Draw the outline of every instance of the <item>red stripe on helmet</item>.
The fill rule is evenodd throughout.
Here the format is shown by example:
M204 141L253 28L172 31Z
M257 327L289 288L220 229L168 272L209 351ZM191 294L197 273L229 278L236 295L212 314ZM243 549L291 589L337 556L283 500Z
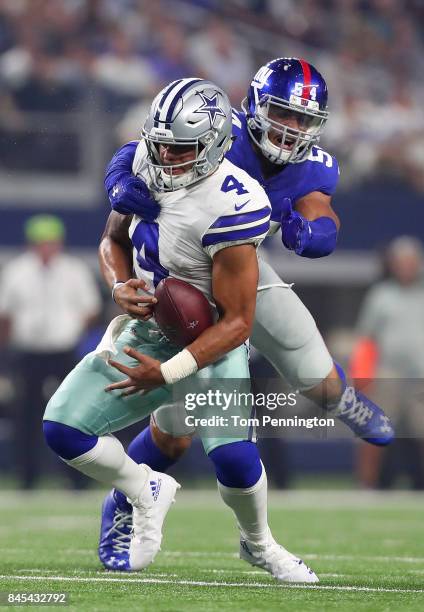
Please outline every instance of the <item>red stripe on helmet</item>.
M311 72L309 63L302 59L299 59L301 66L303 74L304 82L302 96L304 98L309 99L310 94L311 76Z

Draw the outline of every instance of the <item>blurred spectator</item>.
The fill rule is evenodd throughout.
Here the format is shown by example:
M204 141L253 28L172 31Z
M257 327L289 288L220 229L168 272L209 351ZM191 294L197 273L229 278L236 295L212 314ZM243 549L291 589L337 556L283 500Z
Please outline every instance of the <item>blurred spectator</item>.
M95 60L93 66L93 74L96 80L103 88L107 96L106 103L107 110L124 110L138 98L151 95L157 88L157 79L146 58L140 57L136 52L134 43L122 30L116 29L110 34L110 49Z
M163 83L185 76L194 75L212 79L226 89L235 105L239 105L257 68L273 57L292 55L304 56L321 70L329 85L330 119L323 142L342 162L341 186L346 188L371 180L409 183L415 190L424 191L423 161L424 157L424 87L421 76L424 70L424 4L418 0L231 0L225 3L213 0L75 0L64 2L53 0L0 0L0 79L3 95L16 107L7 109L15 124L19 116L21 131L12 124L5 151L15 137L25 150L21 160L10 162L10 168L37 170L36 159L48 154L37 136L31 136L29 147L21 133L22 125L38 125L39 121L30 116L20 117L18 112L87 112L88 106L98 118L97 132L109 134L131 106L147 101ZM48 163L58 171L64 172L56 147ZM89 151L92 135L88 135L84 146Z
M158 80L161 88L172 81L189 76L196 76L196 69L193 64L188 58L188 54L184 30L176 24L164 24L159 31L159 47L151 54L150 61L152 69Z
M197 68L198 75L210 79L225 89L231 100L237 105L246 94L247 88L254 74L256 66L249 47L242 38L236 36L227 23L218 18L211 18L206 28L188 40L188 51L192 62Z
M39 454L43 445L41 431L41 420L47 400L74 365L75 361L74 350L82 333L97 318L100 308L100 298L95 279L82 261L63 252L64 226L59 218L48 215L37 215L29 219L25 226L25 233L30 249L4 266L0 282L0 342L9 350L18 384L19 405L17 409L16 429L18 470L22 486L28 489L33 487L39 474ZM73 478L74 485L78 486L81 480Z
M385 450L361 443L359 458L359 479L364 486L387 488L393 486L398 473L404 471L409 475L414 489L424 489L424 412L423 408L424 350L424 306L423 251L421 243L416 239L404 236L394 240L388 248L386 261L388 277L371 288L366 296L359 316L358 327L359 339L352 357L351 377L375 382L372 387L385 411L395 419L397 439Z

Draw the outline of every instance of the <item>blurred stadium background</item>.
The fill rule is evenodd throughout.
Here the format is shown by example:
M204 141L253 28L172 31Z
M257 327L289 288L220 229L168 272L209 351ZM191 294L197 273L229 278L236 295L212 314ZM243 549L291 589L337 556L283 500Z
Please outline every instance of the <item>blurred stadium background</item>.
M324 260L305 260L282 249L278 238L265 246L269 259L285 280L295 282L297 291L314 315L335 356L347 366L355 343L358 314L366 291L382 277L381 252L392 239L405 234L421 239L424 223L424 4L423 0L125 0L0 0L0 267L4 267L26 248L24 225L33 214L46 213L58 216L65 225L67 250L89 266L96 276L104 304L77 345L79 356L92 345L116 310L98 275L96 249L109 209L102 182L104 168L114 150L125 141L137 138L152 95L169 81L193 74L213 79L227 91L237 107L259 65L279 56L303 56L320 70L328 82L331 113L322 146L338 157L342 177L333 203L342 223L337 252ZM293 440L286 443L267 442L264 452L275 486L380 486L377 478L358 474L358 444L350 440ZM23 474L19 454L19 405L22 383L15 366L15 349L9 342L3 325L0 374L0 479L7 487L69 485L57 462L33 429L41 476ZM212 472L197 443L175 471L186 484L212 484ZM254 373L271 375L264 361L254 355ZM411 480L397 479L389 484L421 488L419 477ZM43 391L47 399L57 382L51 376L44 380ZM423 463L420 447L415 462ZM130 439L130 432L123 432L122 440ZM73 487L85 486L83 481L74 482Z

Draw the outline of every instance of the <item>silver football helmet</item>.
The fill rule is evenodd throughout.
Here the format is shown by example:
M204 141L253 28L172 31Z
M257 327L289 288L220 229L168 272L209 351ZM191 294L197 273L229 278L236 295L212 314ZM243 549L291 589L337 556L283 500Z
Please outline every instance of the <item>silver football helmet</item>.
M146 142L148 153L147 165L151 182L151 187L159 191L172 191L193 184L214 172L221 162L231 144L232 122L232 110L230 101L223 90L210 81L197 78L188 78L175 81L164 88L154 100L142 131L142 136ZM187 162L170 165L161 160L160 145L174 145L182 147L181 151L186 151L193 147L194 158Z

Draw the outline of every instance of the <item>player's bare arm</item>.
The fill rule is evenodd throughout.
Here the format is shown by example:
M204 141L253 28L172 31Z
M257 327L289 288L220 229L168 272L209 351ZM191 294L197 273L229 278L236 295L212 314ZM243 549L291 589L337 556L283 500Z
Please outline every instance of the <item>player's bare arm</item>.
M188 348L195 358L200 369L205 367L244 342L249 337L254 318L258 277L258 269L256 248L251 244L231 247L220 251L214 256L212 275L213 294L220 316L219 321L200 335Z
M152 296L142 296L138 294L138 289L148 289L147 285L144 280L132 278L132 262L131 258L132 246L129 236L128 231L132 216L112 211L108 219L99 247L99 262L102 275L111 290L120 281L124 284L116 286L113 295L115 302L121 307L123 311L135 318L146 320L152 316L152 306L157 300Z
M340 227L340 221L338 216L332 207L331 203L332 197L319 191L314 191L297 200L295 204L294 209L309 221L313 221L321 217L327 217L332 219L335 223L338 231Z
M244 342L249 337L254 318L258 277L258 266L255 245L247 244L227 248L218 252L213 259L212 276L213 295L220 315L218 322L203 332L193 343L186 347L196 361L198 370L214 362ZM165 383L161 370L161 362L130 348L124 351L139 362L137 366L130 368L111 359L109 363L128 377L125 380L109 385L107 391L122 389L124 395L130 395L142 389L149 390Z

